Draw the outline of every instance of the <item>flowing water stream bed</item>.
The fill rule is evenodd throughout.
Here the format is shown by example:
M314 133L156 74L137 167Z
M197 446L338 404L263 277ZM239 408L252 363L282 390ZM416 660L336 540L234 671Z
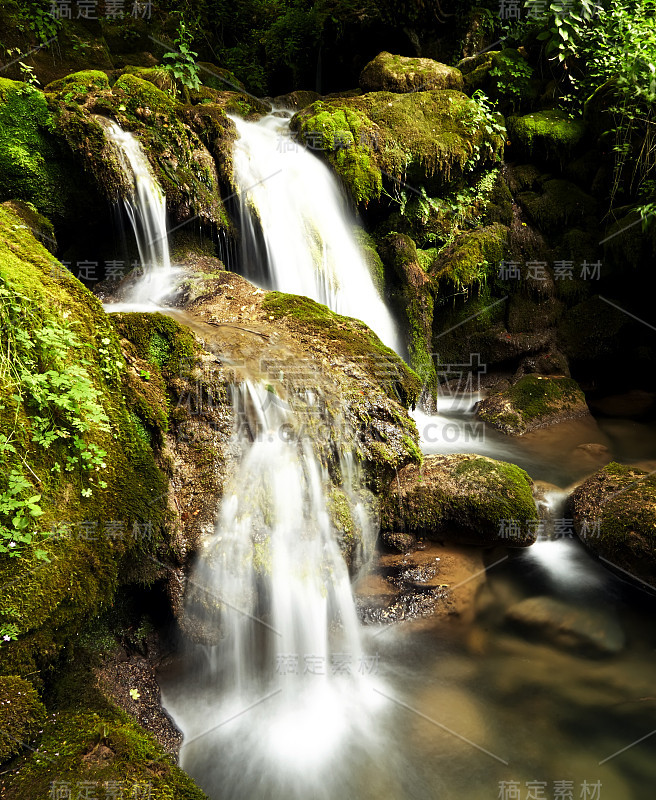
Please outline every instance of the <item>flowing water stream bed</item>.
M302 448L271 433L279 427L299 425L293 411L273 403L265 385L246 380L233 386L236 466L220 505L215 533L207 541L188 580L184 624L185 644L159 675L163 704L185 736L179 761L213 800L461 800L649 800L653 795L653 752L655 725L653 595L626 585L596 563L573 538L546 539L523 551L480 552L423 542L409 554L375 553L352 589L329 513L331 493L341 491L365 543L373 541L373 529L352 452L340 452L337 483L309 444ZM312 297L378 326L381 337L395 347L396 328L368 273L336 184L324 165L305 151L288 148L289 119L275 114L253 124L235 120L239 133L235 161L247 250L244 264L263 285ZM512 439L492 430L475 418L476 395L443 399L436 415L414 412L425 453L477 453L519 464L539 483L538 499L546 515L556 519L572 486L612 459L646 464L656 457L656 425L618 417L582 418ZM164 200L133 137L108 122L108 135L120 150L135 191L126 205L146 271L111 310L166 310L157 306L176 283L168 252ZM307 408L317 400L307 391Z

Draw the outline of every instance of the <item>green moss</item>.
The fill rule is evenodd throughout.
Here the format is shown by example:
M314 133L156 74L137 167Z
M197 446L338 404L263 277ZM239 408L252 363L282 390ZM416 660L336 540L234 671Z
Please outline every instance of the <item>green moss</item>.
M383 263L375 245L373 238L362 228L358 227L355 228L355 233L358 244L365 257L371 275L377 288L379 293L384 297L385 287L385 272Z
M382 498L381 527L384 531L403 531L434 538L472 544L487 545L495 543L501 538L500 532L503 522L513 521L518 524L519 536L508 544L523 546L531 543L534 537L529 532L528 523L537 519L537 512L532 493L532 481L526 472L515 465L478 456L456 455L452 456L426 456L420 469L413 466L404 468L390 487L390 493Z
M583 138L585 131L585 123L580 119L572 118L565 112L558 109L551 109L520 116L511 116L506 121L509 138L515 148L528 155L562 164L570 158L573 151Z
M525 419L530 420L543 416L560 407L562 403L574 403L581 399L581 391L577 383L569 378L562 378L545 380L533 375L527 375L522 378L507 391L514 405L522 414Z
M136 356L159 368L163 375L169 378L177 377L181 372L195 358L196 348L194 336L189 330L171 318L159 313L119 313L111 315L111 321L120 335L130 341L135 347Z
M45 719L46 712L33 686L26 680L17 676L0 677L0 764L5 762L12 756L17 754L36 737Z
M463 77L458 69L426 58L414 58L402 56L383 51L365 66L360 76L360 85L364 91L414 92L421 90L436 89L463 89Z
M134 720L103 697L95 687L96 682L87 653L78 649L75 654L77 664L66 664L66 671L52 693L53 709L44 726L37 750L24 756L15 766L6 782L4 796L9 800L47 800L52 797L53 782L61 782L62 789L69 785L74 792L84 782L96 791L106 782L116 782L123 792L136 796L148 795L165 800L207 800L206 796L160 747L152 736L141 728Z
M615 566L625 571L623 575L633 577L656 588L656 476L637 467L611 462L578 487L572 497L575 524L580 537L589 548Z
M0 200L18 199L32 203L39 212L58 222L75 216L78 211L89 204L89 197L83 199L85 185L71 162L70 155L56 133L46 99L43 93L23 83L0 78Z
M509 433L523 433L542 424L547 424L554 419L558 420L588 412L585 397L576 381L566 377L556 378L545 378L530 374L524 376L508 389L486 398L479 408L479 417Z
M472 231L466 232L459 236L452 245L444 249L434 264L432 269L433 277L440 289L451 293L454 287L457 291L470 291L485 284L489 278L498 272L499 265L506 255L509 238L509 229L503 225L494 224Z
M106 73L99 70L86 70L73 73L65 77L50 83L44 89L45 93L62 92L70 96L70 98L83 98L88 94L91 89L105 89L109 88L109 81Z

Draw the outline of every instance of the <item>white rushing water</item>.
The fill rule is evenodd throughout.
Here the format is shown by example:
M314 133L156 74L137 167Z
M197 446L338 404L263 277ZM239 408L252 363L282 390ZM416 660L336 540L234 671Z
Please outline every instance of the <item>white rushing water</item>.
M107 138L114 147L131 191L128 197L122 199L134 232L140 258L142 273L131 285L125 299L131 306L140 305L147 309L151 304L155 305L171 291L174 277L179 271L171 266L166 221L166 198L153 173L147 157L139 141L130 133L123 130L114 120L98 117ZM109 310L121 310L117 305Z
M369 267L355 237L355 219L348 212L336 178L321 160L290 138L289 119L271 114L254 123L233 116L239 136L234 148L234 170L240 198L247 278L281 291L306 296L326 305L335 312L362 320L374 330L385 344L399 352L399 343L395 324L373 281ZM264 252L260 252L259 241L264 243Z
M243 798L334 797L340 759L355 748L370 751L375 733L371 718L382 697L374 691L376 659L365 654L349 576L329 509L334 486L307 438L299 441L290 433L298 424L293 411L258 383L234 386L235 444L240 453L225 490L214 535L205 542L186 592L187 624L202 632L201 640L215 643L198 645L183 679L164 689L163 702L185 734L180 765L197 779L211 796ZM371 544L376 534L360 498L353 463L344 457L339 466L356 533Z

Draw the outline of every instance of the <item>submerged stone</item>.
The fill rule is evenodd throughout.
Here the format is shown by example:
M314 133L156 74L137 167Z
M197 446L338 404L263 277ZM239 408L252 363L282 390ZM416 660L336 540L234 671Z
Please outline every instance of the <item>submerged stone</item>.
M556 598L542 596L527 598L510 607L506 615L507 621L526 630L534 633L563 648L592 654L613 655L621 652L625 644L625 635L617 619L607 610L577 607Z

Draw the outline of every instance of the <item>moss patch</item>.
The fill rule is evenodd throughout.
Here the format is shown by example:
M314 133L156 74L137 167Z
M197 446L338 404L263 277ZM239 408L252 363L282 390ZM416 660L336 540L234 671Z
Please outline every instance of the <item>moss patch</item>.
M323 305L305 297L277 292L269 292L262 303L262 309L275 319L285 317L309 331L313 331L324 340L333 345L338 345L339 349L346 358L361 362L370 370L371 374L381 376L380 385L390 398L400 401L404 406L413 405L417 401L421 388L421 384L417 375L407 368L396 354L382 343L378 337L365 324L351 318L336 314Z
M413 58L396 55L383 51L364 67L360 76L360 86L366 92L378 91L397 92L412 92L435 89L450 89L463 90L463 74L457 69L427 58Z
M17 676L0 677L0 764L5 762L10 757L17 754L37 736L45 719L46 712L33 686L26 680Z
M501 158L503 150L503 138L495 133L477 103L460 92L452 90L437 90L401 95L384 92L373 92L362 96L318 101L296 115L291 124L303 140L322 150L345 184L354 200L364 204L380 196L384 174L400 181L425 185L429 191L440 192L461 184L470 171L487 168Z
M84 219L95 196L73 163L64 141L57 133L45 94L21 82L0 78L0 200L18 199L32 203L37 210L56 222L74 219Z
M107 426L92 424L78 438L88 453L92 445L105 453L97 470L86 469L72 438L56 440L48 449L33 441L36 410L29 397L4 403L0 413L0 434L19 445L16 452L4 450L0 491L6 491L8 473L13 469L24 472L32 486L30 493L39 494L43 513L34 526L35 544L26 548L20 558L0 557L0 622L15 624L19 633L17 640L6 644L0 669L3 674L35 674L37 682L44 677L53 658L78 630L80 622L111 602L119 581L150 581L155 571L147 555L155 550L164 533L167 481L155 464L152 449L142 441L128 413L123 396L122 372L125 368L117 338L98 301L35 240L21 219L6 209L0 208L3 239L0 243L0 284L15 307L29 310L33 333L70 326L84 345L82 349L70 350L60 356L83 370L90 392L108 420ZM2 395L7 398L14 391L11 372L2 374ZM39 382L45 371L57 363L48 361L32 377ZM72 456L78 459L68 472L60 467ZM39 549L49 561L39 560ZM11 369L21 369L16 361Z

